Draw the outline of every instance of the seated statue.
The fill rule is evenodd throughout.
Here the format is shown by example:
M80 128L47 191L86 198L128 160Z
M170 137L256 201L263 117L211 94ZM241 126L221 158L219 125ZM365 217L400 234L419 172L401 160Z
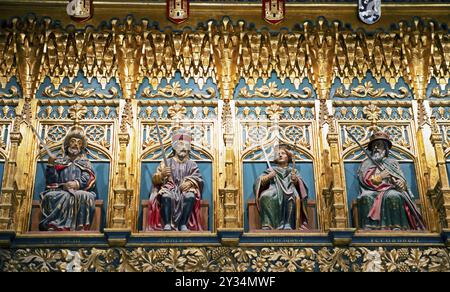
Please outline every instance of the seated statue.
M89 230L94 216L95 208L96 193L94 193L96 177L89 160L85 156L84 152L87 146L87 141L81 128L73 127L64 140L63 146L64 152L63 157L59 158L52 156L49 157L46 169L46 190L40 194L41 202L41 207L43 218L39 225L39 229L43 231L64 231Z
M306 229L307 219L306 205L308 193L307 187L294 168L288 167L292 160L293 155L284 144L277 149L275 162L277 166L268 169L260 176L256 180L253 187L256 198L256 203L261 219L261 225L263 230L271 230L275 229L284 230L290 230L294 228L296 221L296 216L299 216L301 225L296 228ZM296 205L297 201L301 203L300 210L300 214L296 214Z
M363 161L358 170L358 175L361 189L361 193L357 198L359 226L364 229L405 230L420 230L425 228L422 217L418 209L413 200L413 196L407 185L405 177L398 162L394 159L389 157L389 151L392 147L392 143L389 138L388 134L381 132L372 134L368 147L370 157Z
M191 136L185 130L181 129L173 136L172 142L173 152L172 157L167 159L167 165L162 161L152 178L153 186L149 200L148 230L161 230L168 231L172 230L189 231L202 231L200 210L201 204L201 196L204 182L197 164L189 158L189 154L191 147Z

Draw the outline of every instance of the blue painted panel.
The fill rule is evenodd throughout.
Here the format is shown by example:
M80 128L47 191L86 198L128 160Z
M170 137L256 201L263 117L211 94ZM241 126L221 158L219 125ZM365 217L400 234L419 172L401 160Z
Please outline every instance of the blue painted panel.
M109 162L91 162L94 171L96 176L97 200L103 200L102 217L102 223L101 228L105 226L106 222L106 213L108 201L109 181L109 171L110 167ZM35 181L33 200L39 200L40 193L44 191L46 185L45 178L45 174L46 162L39 162L37 166Z
M209 203L208 230L212 230L211 229L213 222L213 196L212 189L213 181L212 177L213 175L212 166L212 162L196 162L199 168L204 180L204 187L202 195L202 200L207 200ZM152 187L152 181L151 177L156 170L160 163L158 160L154 162L143 162L141 172L141 181L140 200L148 200ZM141 202L139 208L138 229L142 230L143 215L142 212L142 205Z
M2 184L3 180L4 164L4 161L0 161L0 191L1 193L3 182Z
M345 167L346 185L348 205L349 214L349 218L351 226L353 226L353 215L351 211L352 201L356 200L360 193L359 180L357 174L358 169L360 165L360 162L346 162ZM416 199L418 199L419 195L417 182L415 168L413 162L400 162L400 166L406 178L407 183L413 194Z
M267 168L267 164L264 162L244 162L243 167L243 174L244 206L245 230L248 231L249 230L248 217L248 211L247 204L249 200L255 197L253 190L253 185L257 177L261 175ZM313 166L312 162L297 162L296 167L308 188L309 192L309 199L316 200L314 173Z

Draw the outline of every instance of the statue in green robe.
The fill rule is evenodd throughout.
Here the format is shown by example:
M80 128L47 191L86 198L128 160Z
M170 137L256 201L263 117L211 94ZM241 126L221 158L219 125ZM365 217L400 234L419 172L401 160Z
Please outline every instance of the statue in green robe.
M289 165L292 161L293 155L286 146L280 146L276 152L275 166L264 171L264 173L257 178L254 184L254 192L256 196L257 207L261 218L261 225L263 230L271 230L275 229L284 230L289 230L297 228L306 229L307 219L306 205L308 193L307 187L299 175ZM297 216L299 217L300 226L296 226ZM296 214L296 210L300 210L300 214ZM300 204L299 209L295 204Z
M421 230L425 229L421 214L413 200L414 198L406 183L406 179L402 171L398 162L394 159L389 157L389 151L392 147L392 143L386 133L382 132L377 132L371 136L368 148L371 159L367 159L363 161L358 171L358 176L361 188L361 192L357 199L359 223L360 228L377 230L381 229L386 230Z

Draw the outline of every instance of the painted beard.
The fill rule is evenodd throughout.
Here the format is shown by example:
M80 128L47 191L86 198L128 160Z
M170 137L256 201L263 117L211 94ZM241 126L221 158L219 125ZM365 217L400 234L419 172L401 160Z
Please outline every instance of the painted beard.
M187 155L187 151L182 150L182 151L177 152L178 159L179 157L181 160L185 160L184 159Z
M381 151L377 151L372 154L372 159L377 162L382 162L382 161L385 156L385 151L383 150L379 150Z
M75 156L79 155L80 154L80 150L77 148L69 148L68 151L70 155Z

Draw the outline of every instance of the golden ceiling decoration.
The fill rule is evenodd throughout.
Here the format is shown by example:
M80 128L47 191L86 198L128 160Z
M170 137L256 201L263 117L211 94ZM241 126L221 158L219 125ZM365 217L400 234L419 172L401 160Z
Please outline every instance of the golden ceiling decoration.
M450 40L447 29L431 21L416 19L409 23L403 20L386 32L382 31L368 34L345 27L339 21L329 22L322 17L313 22L304 22L292 29L272 32L265 30L257 31L242 21L234 23L227 16L221 21L212 21L201 24L195 30L188 28L181 31L169 28L162 30L153 23L145 19L138 21L129 16L124 20L114 20L95 29L87 26L84 30L64 29L51 20L31 17L24 20L15 18L8 23L0 34L0 80L3 84L8 77L17 75L23 85L24 96L32 96L38 83L48 76L55 87L59 86L64 77L74 78L81 69L89 80L95 77L103 87L115 76L123 89L125 98L132 98L138 85L144 78L148 78L153 88L157 88L163 78L170 80L179 71L184 79L192 78L201 90L209 78L218 84L223 98L227 99L241 76L252 90L260 78L267 82L273 72L283 81L288 78L297 89L304 78L308 78L320 99L325 99L334 79L338 77L347 89L350 85L355 77L361 81L370 72L379 83L382 77L394 88L401 76L415 90L414 95L423 100L428 79L435 77L441 87L449 79ZM202 98L206 99L216 97L216 92L208 88L206 95L196 95L188 91L182 92L173 84L158 90L158 95L165 96ZM254 94L242 90L242 96L266 97L268 93L283 96L289 94L270 85L256 90ZM384 94L392 98L401 98L407 94L402 90L398 96L371 91L367 84L356 91L364 95L366 91L368 96ZM303 98L311 93L306 91L290 95L295 98ZM155 93L145 92L147 96L154 97Z

